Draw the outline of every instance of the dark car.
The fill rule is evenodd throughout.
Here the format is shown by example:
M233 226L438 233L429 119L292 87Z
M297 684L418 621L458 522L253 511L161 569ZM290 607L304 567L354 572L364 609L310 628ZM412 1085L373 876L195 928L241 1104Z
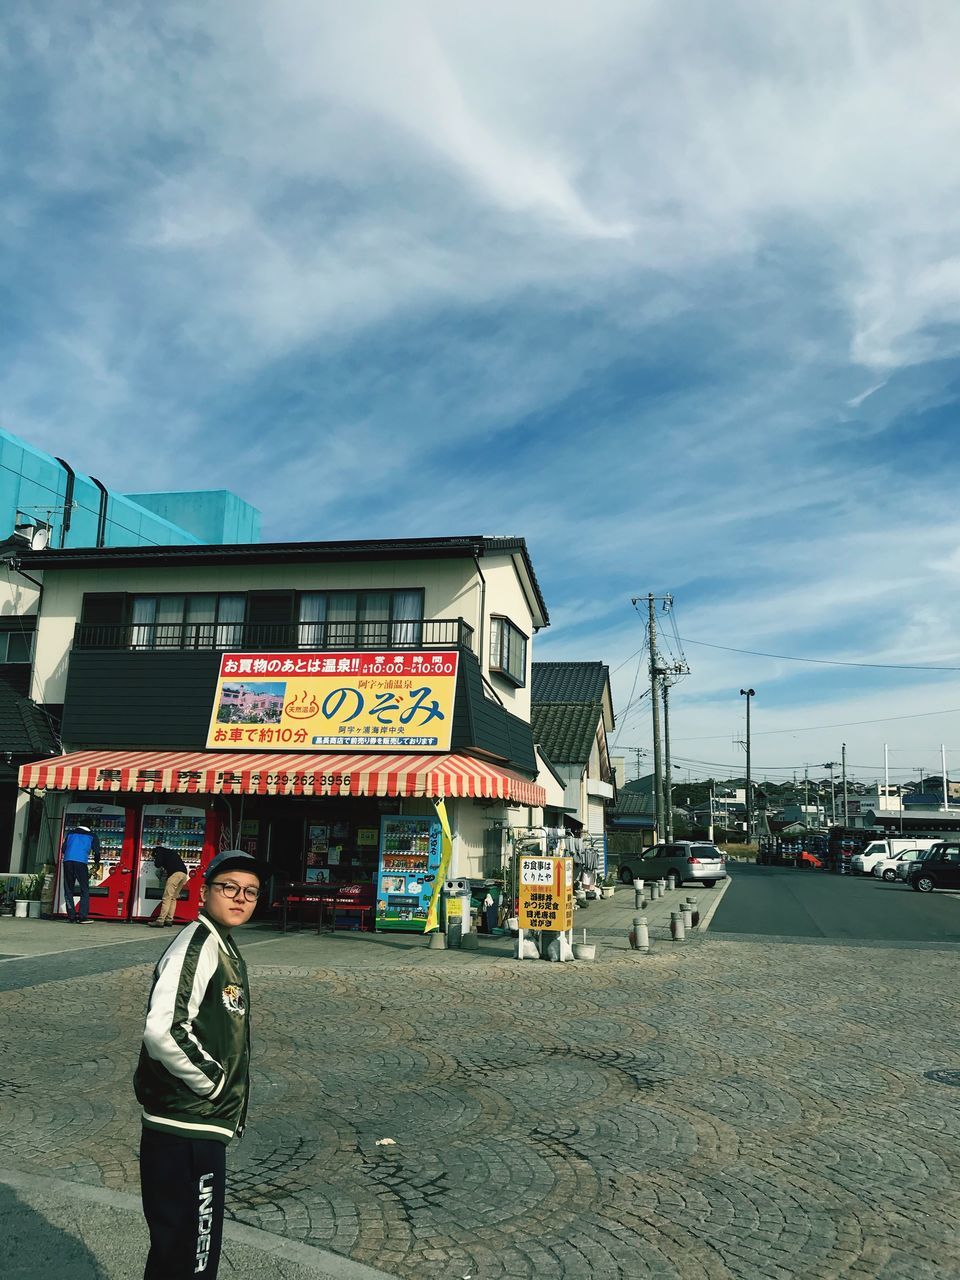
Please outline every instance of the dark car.
M944 842L934 846L930 849L922 852L920 860L911 864L906 876L907 882L916 890L926 894L936 889L960 889L960 842Z

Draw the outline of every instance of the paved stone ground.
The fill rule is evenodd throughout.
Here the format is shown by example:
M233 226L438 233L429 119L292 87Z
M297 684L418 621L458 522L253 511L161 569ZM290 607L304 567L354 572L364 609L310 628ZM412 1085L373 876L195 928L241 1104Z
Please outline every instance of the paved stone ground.
M246 936L253 985L256 1051L251 1131L230 1153L232 1220L405 1277L671 1278L697 1280L806 1277L815 1280L957 1280L960 1276L958 1166L960 1047L956 949L849 947L697 938L680 947L661 940L646 958L624 949L621 922L632 914L632 891L578 913L594 937L610 934L600 962L590 965L519 964L500 955L379 946L374 939ZM138 965L0 992L0 1167L96 1188L135 1193L137 1118L130 1086L150 968Z

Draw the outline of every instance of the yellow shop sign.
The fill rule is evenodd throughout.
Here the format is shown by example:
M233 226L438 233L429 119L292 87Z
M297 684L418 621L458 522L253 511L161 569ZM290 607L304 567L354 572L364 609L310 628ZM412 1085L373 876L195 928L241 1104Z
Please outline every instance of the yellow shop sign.
M430 752L449 751L459 655L452 651L404 652L223 654L206 746L220 749L326 751L339 750Z

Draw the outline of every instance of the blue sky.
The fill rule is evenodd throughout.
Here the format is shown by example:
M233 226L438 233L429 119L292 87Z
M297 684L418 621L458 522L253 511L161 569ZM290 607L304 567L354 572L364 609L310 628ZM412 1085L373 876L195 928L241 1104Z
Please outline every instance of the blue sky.
M883 668L960 665L958 458L960 248L957 235L960 11L951 0L768 3L647 0L323 3L232 4L40 3L7 15L1 33L0 284L4 298L1 425L127 491L225 485L262 508L267 539L489 533L527 536L554 623L535 643L538 657L604 659L613 670L622 746L650 747L647 704L628 710L644 630L630 597L671 593L690 671L672 693L674 752L694 776L742 768L743 686L755 687L756 771L780 778L847 753L854 776L877 776L888 741L895 781L938 769L941 742L960 777L960 673ZM878 666L837 668L734 653L693 643Z

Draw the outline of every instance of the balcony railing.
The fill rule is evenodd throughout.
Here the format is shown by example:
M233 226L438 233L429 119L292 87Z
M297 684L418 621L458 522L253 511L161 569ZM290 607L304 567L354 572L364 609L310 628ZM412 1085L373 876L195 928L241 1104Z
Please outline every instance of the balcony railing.
M473 628L461 618L407 621L373 620L345 622L263 623L202 622L164 623L134 623L119 625L77 624L74 635L74 648L86 650L98 649L156 651L230 650L245 651L393 650L456 647L473 648Z

